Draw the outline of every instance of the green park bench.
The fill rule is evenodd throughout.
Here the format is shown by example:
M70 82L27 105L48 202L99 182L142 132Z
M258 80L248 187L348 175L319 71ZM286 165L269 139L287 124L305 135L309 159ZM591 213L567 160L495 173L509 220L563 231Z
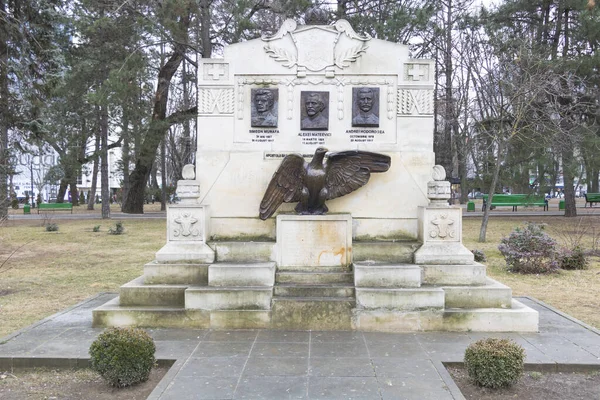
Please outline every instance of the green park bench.
M595 203L599 203L600 201L600 193L586 193L585 196L586 203L585 203L584 207L587 207L587 204L590 203L590 207L593 207L594 202Z
M548 202L543 195L515 194L495 194L492 199L491 208L503 206L513 206L513 211L517 211L517 206L540 206L544 207L544 211L548 211ZM483 195L483 202L482 211L485 211L488 203L488 195Z
M71 203L42 203L38 205L38 214L42 211L55 211L70 210L72 214L73 208L73 204Z

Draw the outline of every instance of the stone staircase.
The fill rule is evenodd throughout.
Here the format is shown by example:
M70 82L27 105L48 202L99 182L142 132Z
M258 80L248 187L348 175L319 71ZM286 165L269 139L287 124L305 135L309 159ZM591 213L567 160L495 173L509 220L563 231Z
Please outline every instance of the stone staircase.
M533 322L535 312L512 300L511 288L486 277L484 265L477 263L466 265L415 265L412 261L414 250L419 248L419 242L413 241L393 242L353 242L354 262L347 266L275 266L275 242L227 242L209 243L216 251L216 261L211 264L152 262L145 265L144 275L122 286L119 297L94 311L93 326L132 326L231 329L252 329L256 328L314 330L416 331L442 330L527 331L538 329Z

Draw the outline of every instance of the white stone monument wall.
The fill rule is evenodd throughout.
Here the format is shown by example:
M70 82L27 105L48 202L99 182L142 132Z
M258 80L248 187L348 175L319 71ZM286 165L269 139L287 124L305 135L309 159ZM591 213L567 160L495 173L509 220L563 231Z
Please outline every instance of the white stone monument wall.
M418 238L417 207L427 205L427 183L431 178L431 169L434 163L433 144L433 64L429 61L409 59L407 46L375 39L355 33L346 21L340 21L328 26L299 26L289 19L274 36L226 46L223 59L203 59L200 66L198 97L199 112L198 135L197 178L201 184L201 204L210 205L212 238L275 238L274 217L265 222L258 219L259 204L272 175L286 154L298 153L310 158L318 146L326 146L331 152L355 149L384 153L391 157L391 169L385 173L372 175L367 185L348 195L326 202L331 213L350 213L354 221L353 234L356 239L369 237L390 238ZM353 92L354 88L370 88L376 90L375 107L378 111L377 126L353 126ZM324 129L302 129L307 92L320 92L327 98L328 125ZM257 89L277 90L271 113L276 115L276 126L252 126L253 96ZM291 212L295 204L283 204L278 212Z

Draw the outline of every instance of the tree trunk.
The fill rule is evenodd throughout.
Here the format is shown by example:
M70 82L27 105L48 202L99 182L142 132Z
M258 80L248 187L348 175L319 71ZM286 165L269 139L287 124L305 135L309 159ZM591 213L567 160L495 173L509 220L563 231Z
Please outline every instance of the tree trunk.
M67 192L67 188L69 184L69 181L67 177L65 177L61 179L59 186L59 188L56 201L58 203L64 203L64 199L65 195Z
M88 203L87 210L94 210L95 199L96 197L97 182L99 167L99 162L100 162L98 157L95 157L93 164L93 168L91 185L90 192L88 199ZM100 147L100 136L97 132L95 143L95 153L99 155Z
M156 155L159 144L164 138L169 127L169 123L165 120L171 80L180 65L184 55L184 49L182 45L177 45L173 53L165 65L160 69L152 117L148 133L145 139L141 144L141 148L134 169L130 175L130 189L126 201L123 205L123 212L138 214L143 214L144 194L146 183Z
M107 105L101 105L100 112L101 112L100 119L100 146L101 150L100 154L101 162L100 168L101 182L101 192L102 202L101 213L103 219L110 219L110 206L111 200L109 182L108 157L108 112Z
M166 157L166 138L162 140L161 149L161 189L162 187L161 194L161 211L166 211L167 182L167 178Z
M10 167L8 145L8 97L9 93L8 82L8 34L4 29L0 29L0 221L4 220L8 215L8 208L10 201L10 194L7 186L8 172ZM0 13L5 14L6 5L4 0L0 0Z
M129 123L128 119L124 115L122 126L122 135L123 139L122 154L123 176L121 199L121 211L128 195L129 189L129 167L130 157L129 153L130 149L130 143L129 128L128 130Z
M505 144L503 138L500 138L498 142L498 153L496 165L493 172L492 181L488 190L488 195L487 206L484 213L480 230L479 240L480 244L486 242L486 236L490 210L493 197L500 173L501 167Z
M571 146L570 139L566 139L569 143L563 147L562 151L563 177L564 186L563 188L565 204L565 217L576 217L577 213L575 196L574 185L574 176L572 168L573 166L573 147Z

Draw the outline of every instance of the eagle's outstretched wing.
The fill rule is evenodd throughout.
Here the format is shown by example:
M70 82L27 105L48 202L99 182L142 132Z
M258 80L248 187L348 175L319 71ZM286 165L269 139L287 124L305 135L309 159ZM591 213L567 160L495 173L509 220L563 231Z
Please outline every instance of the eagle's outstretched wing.
M302 191L305 172L305 160L298 154L290 154L283 159L279 167L273 176L266 190L260 205L259 215L262 220L269 218L283 202L296 202L300 200L300 195Z
M367 183L372 172L384 172L388 170L391 164L391 160L389 156L381 154L355 150L332 153L328 155L327 164L326 186L328 193L327 199L333 199L347 194L361 187Z

